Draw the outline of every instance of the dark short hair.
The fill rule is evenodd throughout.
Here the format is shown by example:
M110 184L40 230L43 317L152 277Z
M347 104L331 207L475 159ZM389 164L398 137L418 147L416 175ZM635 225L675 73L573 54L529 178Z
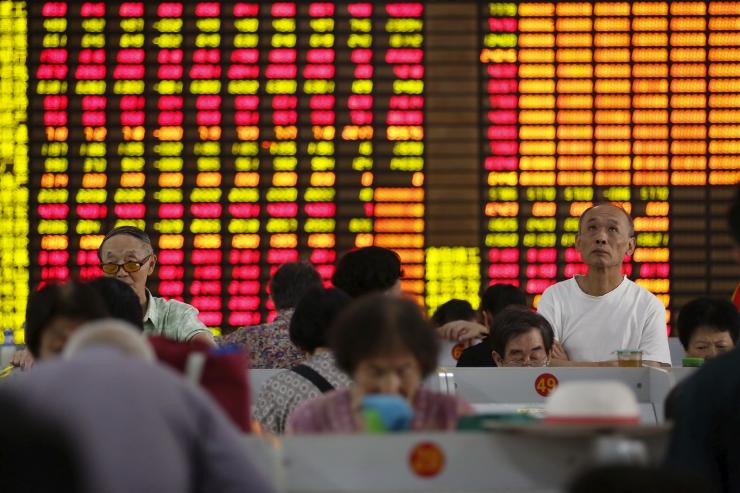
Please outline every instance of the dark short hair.
M628 222L629 230L629 236L634 238L635 232L634 221L630 214L622 207L620 205L610 202L597 202L597 203L588 208L584 210L579 219L578 226L578 233L580 234L583 221L587 214L592 210L598 207L603 206L611 206L622 211Z
M329 328L343 308L347 306L352 299L341 290L334 288L313 287L307 291L296 306L290 322L289 329L290 340L299 348L310 353L321 347L328 347L328 336Z
M380 294L373 294L353 301L339 316L330 330L330 345L335 354L337 366L351 376L359 364L367 358L388 353L396 349L405 349L412 353L419 364L423 376L427 376L436 369L439 344L436 333L416 303L412 300Z
M610 464L597 466L580 472L571 482L566 493L626 493L639 492L662 493L692 493L697 491L714 492L715 490L705 478L685 469L679 470L631 465Z
M664 401L664 416L665 420L675 422L678 417L680 408L680 404L685 392L684 393L686 385L684 380L674 386L669 392Z
M308 262L292 262L281 265L275 272L270 282L270 295L277 310L293 308L309 289L322 286L322 282L321 277L314 267Z
M92 286L76 281L70 281L63 284L47 284L37 291L31 294L27 306L25 336L26 345L34 357L38 357L43 333L54 317L62 317L79 320L83 322L108 317L109 313L100 295Z
M375 292L384 291L392 287L402 276L400 256L394 251L380 247L372 246L351 251L345 254L340 260L332 279L333 284L354 298Z
M486 289L481 296L480 311L486 311L494 317L504 309L512 305L528 307L526 296L518 287L508 284L493 284Z
M735 189L735 193L727 213L727 221L730 235L735 244L740 245L740 183L738 183Z
M476 316L476 312L468 301L460 299L451 299L438 307L430 319L434 326L439 327L449 322L460 320L474 320Z
M153 248L151 240L145 231L139 228L132 226L121 226L113 228L105 236L98 249L98 258L102 260L102 248L106 241L114 236L125 235L133 236L144 243L153 251Z
M3 493L21 493L51 491L58 493L76 493L87 491L83 482L83 466L81 458L79 438L60 420L61 416L55 416L28 401L23 394L23 384L17 390L3 389L0 393L0 408L2 412L2 425L0 425L0 442L3 446L0 452L0 475L2 479Z
M100 277L88 282L101 296L111 317L124 320L130 323L135 327L143 331L143 310L138 296L130 286L120 280L110 277Z
M727 300L700 297L687 303L679 311L677 323L678 338L686 350L693 335L701 326L721 332L728 332L735 345L740 334L740 314L734 304Z
M501 311L493 320L493 329L490 337L492 350L496 351L502 358L505 357L507 344L514 338L527 333L533 329L539 330L547 353L551 352L554 339L554 333L550 324L543 316L524 307L512 306Z

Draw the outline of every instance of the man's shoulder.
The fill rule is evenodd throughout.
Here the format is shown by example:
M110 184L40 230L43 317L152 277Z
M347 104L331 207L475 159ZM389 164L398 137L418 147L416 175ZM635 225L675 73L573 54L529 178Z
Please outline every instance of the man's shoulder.
M544 297L551 297L558 298L558 297L572 293L574 289L578 289L577 283L574 277L555 283L551 285L545 289L542 295Z
M186 322L192 319L197 319L198 311L195 307L184 302L173 299L167 299L153 296L150 300L153 310L148 310L148 315L145 319L151 319L159 327L170 327L173 323L178 324Z
M635 302L642 303L649 305L659 306L663 307L663 304L657 296L639 284L625 277L625 283L624 296L628 296L634 298Z
M173 299L167 299L153 296L151 299L154 304L155 304L157 309L163 312L172 313L182 313L186 312L197 311L197 309L191 305L187 303Z

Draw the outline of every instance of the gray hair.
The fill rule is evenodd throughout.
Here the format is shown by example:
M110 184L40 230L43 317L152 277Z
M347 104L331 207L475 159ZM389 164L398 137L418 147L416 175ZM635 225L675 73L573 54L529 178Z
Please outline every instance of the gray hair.
M63 358L69 359L83 349L95 346L105 346L114 348L127 355L149 362L154 362L156 358L154 351L144 335L135 327L129 323L119 319L105 318L86 323L79 327L68 340L62 354Z

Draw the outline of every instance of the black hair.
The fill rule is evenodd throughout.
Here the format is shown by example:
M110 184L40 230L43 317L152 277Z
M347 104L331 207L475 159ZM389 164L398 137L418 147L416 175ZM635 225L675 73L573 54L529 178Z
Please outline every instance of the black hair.
M143 332L143 310L138 296L130 286L120 280L110 277L100 277L88 282L101 296L111 317L124 320L130 323Z
M528 307L526 296L518 287L508 284L493 284L486 289L481 296L480 310L488 312L493 318L504 309L512 305Z
M342 309L348 305L351 299L348 295L339 289L333 288L314 287L308 290L297 304L289 325L290 340L299 348L310 353L321 347L328 347L328 329Z
M727 213L727 220L730 236L736 245L740 245L740 183L738 183L735 189L735 193Z
M3 493L39 493L51 491L62 493L78 493L88 491L84 484L80 451L74 436L62 424L60 420L42 414L40 410L26 402L22 395L3 390L0 394L0 471Z
M270 282L270 295L277 310L293 308L309 289L322 286L321 276L311 264L306 262L292 262L281 265L275 272Z
M98 249L98 258L102 260L102 248L106 241L114 236L125 235L133 236L147 245L153 253L153 248L151 240L145 231L139 228L132 226L120 226L112 229L106 234Z
M438 307L435 311L431 318L431 320L434 326L439 327L449 322L460 320L470 321L476 319L476 312L468 301L460 299L451 299Z
M340 314L330 330L330 344L336 358L337 366L351 376L359 364L367 358L388 353L397 349L405 349L412 353L419 364L423 377L427 376L436 368L439 349L439 342L435 331L416 303L412 300L380 294L372 294L354 301Z
M567 490L568 493L641 493L645 492L656 493L692 493L699 491L710 493L715 491L709 482L689 471L631 465L615 465L598 466L582 472L576 476Z
M506 355L506 347L510 340L516 337L527 333L533 329L539 330L544 344L546 353L550 354L554 340L554 333L550 324L543 316L524 307L512 306L501 311L494 319L492 324L494 329L489 337L492 350L497 352L502 358Z
M740 334L740 314L734 304L727 300L700 297L687 303L679 310L677 325L678 337L684 349L688 350L688 346L693 335L699 327L704 327L721 332L728 332L735 345Z
M635 237L635 232L634 221L630 214L621 206L617 204L610 202L597 202L597 203L588 208L584 210L579 219L578 226L578 233L581 234L581 228L583 221L586 216L588 212L598 207L607 205L619 209L623 213L626 218L628 222L629 230L629 237Z
M83 322L108 317L109 313L100 295L92 286L76 281L70 281L63 284L47 284L37 291L31 294L27 306L25 335L26 345L34 357L38 357L42 335L54 317L62 317L79 320Z
M371 246L347 252L339 261L332 279L334 286L341 289L354 298L367 294L386 290L394 286L397 281L401 278L402 274L400 257L396 252L382 247Z
M677 384L670 390L665 399L664 404L664 417L666 421L675 422L679 414L681 400L683 399L685 387L685 380Z

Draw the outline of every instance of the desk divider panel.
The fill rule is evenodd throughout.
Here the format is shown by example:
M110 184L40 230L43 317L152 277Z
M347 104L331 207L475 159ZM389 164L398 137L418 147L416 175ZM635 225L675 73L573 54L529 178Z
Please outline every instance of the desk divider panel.
M605 438L596 434L559 434L497 431L493 432L429 433L407 433L392 435L311 435L283 437L275 448L252 437L246 438L246 445L266 471L272 471L276 487L281 491L293 493L322 493L345 492L349 493L442 492L468 493L497 492L559 492L577 472L593 463L598 441ZM651 463L658 463L662 458L665 448L666 432L658 432L628 439L642 442ZM276 464L269 465L271 455Z

